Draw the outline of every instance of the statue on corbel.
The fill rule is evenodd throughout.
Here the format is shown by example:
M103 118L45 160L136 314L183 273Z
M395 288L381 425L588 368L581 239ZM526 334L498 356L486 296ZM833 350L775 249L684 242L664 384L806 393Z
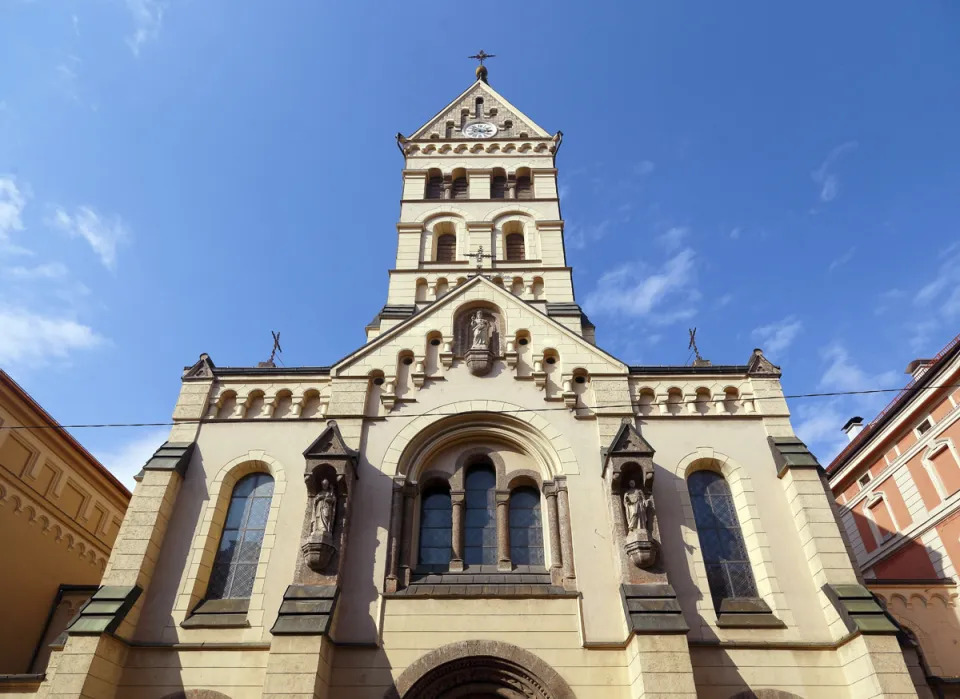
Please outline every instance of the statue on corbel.
M653 448L638 432L630 419L625 419L610 446L603 452L603 478L607 482L615 534L614 539L623 552L625 582L649 582L656 578L662 568L659 558L660 546L660 534L653 492L654 479Z
M342 565L346 547L353 483L356 479L357 452L346 445L335 421L331 420L326 428L304 453L306 462L304 476L308 496L301 543L302 566L298 566L298 582L305 583L320 582L337 576Z

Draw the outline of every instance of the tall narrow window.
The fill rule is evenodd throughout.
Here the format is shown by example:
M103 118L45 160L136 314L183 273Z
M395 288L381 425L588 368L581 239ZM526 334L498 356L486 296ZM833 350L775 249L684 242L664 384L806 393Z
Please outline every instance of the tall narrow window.
M453 179L452 186L452 199L466 199L469 197L468 182L466 175L459 175Z
M509 513L511 562L516 565L544 566L544 553L539 490L531 487L521 487L512 491L510 496Z
M484 101L482 97L477 97L475 101L475 118L479 119L483 117L483 107Z
M721 475L709 470L699 470L688 477L688 486L710 589L715 609L719 609L723 599L750 597L758 597L757 589L729 485Z
M262 473L254 473L241 478L233 489L219 546L210 576L207 599L247 598L251 596L275 483L270 475Z
M443 178L441 172L434 170L429 171L426 183L425 196L426 199L443 199Z
M508 261L521 261L525 259L524 236L522 233L511 233L506 236L506 257Z
M456 234L446 233L441 235L437 238L436 261L441 262L452 262L455 260L456 248Z
M497 545L495 488L496 478L494 468L488 465L470 467L465 480L465 496L466 512L464 529L465 533L465 563L469 565L497 564Z
M419 563L423 565L436 566L448 566L451 558L452 530L452 509L450 491L445 488L435 488L425 492L422 498L419 545Z
M516 182L516 199L533 199L533 188L531 179L529 175L518 175Z

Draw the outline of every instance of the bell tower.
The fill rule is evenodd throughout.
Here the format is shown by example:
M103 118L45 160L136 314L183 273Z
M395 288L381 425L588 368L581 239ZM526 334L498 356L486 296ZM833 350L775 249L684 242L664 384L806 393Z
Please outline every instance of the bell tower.
M472 58L478 59L477 80L410 136L396 135L404 160L396 265L390 272L388 302L367 328L368 341L425 308L479 273L540 311L552 316L592 342L594 328L575 302L571 270L566 261L557 179L556 158L563 132L549 133L500 95L488 82L488 70L483 61L493 56L481 52Z

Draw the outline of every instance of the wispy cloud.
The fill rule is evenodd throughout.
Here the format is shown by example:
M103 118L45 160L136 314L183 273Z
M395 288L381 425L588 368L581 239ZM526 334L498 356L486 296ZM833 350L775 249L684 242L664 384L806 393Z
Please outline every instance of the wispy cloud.
M656 243L668 253L671 253L679 249L683 244L689 232L688 228L678 227L674 227L655 238Z
M730 232L730 238L736 240L740 238L742 234L743 229L739 226L733 228Z
M114 445L108 449L99 451L96 456L107 469L132 491L136 485L134 477L156 450L160 446L165 442L169 434L169 428L153 428L138 433L127 440Z
M53 359L66 359L75 350L90 350L106 341L89 327L68 319L35 313L22 308L0 306L0 346L0 364L34 367L46 365Z
M827 368L821 378L819 385L821 389L832 391L858 391L894 388L904 383L900 374L892 370L871 374L862 369L851 357L847 349L839 343L833 343L823 350L822 355L827 364ZM867 397L867 403L875 400Z
M718 309L723 308L730 304L734 299L734 294L730 293L726 293L715 300L714 306Z
M888 311L891 305L906 295L905 292L897 288L893 288L883 292L878 295L878 304L874 309L874 314L878 316L882 315Z
M51 220L51 224L73 237L80 237L86 240L107 269L114 269L116 264L117 247L129 237L126 227L119 217L103 217L92 208L87 206L80 206L72 216L61 207L55 207Z
M10 233L22 231L24 227L22 217L22 213L26 205L26 195L19 189L16 179L10 175L0 176L0 243L8 241Z
M918 291L914 298L916 304L922 306L928 306L936 301L940 306L940 310L948 317L956 316L960 311L960 265L960 245L954 244L940 253L941 265L935 277Z
M135 56L139 57L142 46L147 42L157 39L161 30L166 3L157 0L124 0L134 22L134 33L126 38L126 42Z
M70 54L56 66L57 81L64 95L75 102L80 102L79 89L79 72L82 62L80 58L75 55Z
M803 327L802 321L791 315L778 322L756 328L752 331L751 335L758 340L766 353L775 356L787 350L799 334Z
M849 262L854 256L857 249L856 247L851 247L848 251L838 258L834 259L830 264L828 268L828 273L832 272L837 268Z
M819 197L822 202L829 202L833 200L839 195L840 187L840 180L834 169L840 157L846 153L856 149L859 145L857 141L848 141L834 148L819 167L810 174L813 182L819 186Z
M18 266L7 268L2 271L3 276L17 280L51 280L62 279L68 276L68 269L61 263L48 263L30 267Z
M636 174L643 176L649 175L654 172L655 168L655 164L651 161L647 160L643 160L635 166L634 170Z
M594 225L585 226L580 224L573 224L570 226L566 236L567 241L573 249L584 249L588 244L597 242L605 236L612 223L608 218Z
M695 273L695 253L691 248L685 248L666 261L661 270L654 271L641 263L623 265L602 275L598 281L596 288L587 295L585 305L589 313L599 315L614 315L621 314L634 317L643 317L652 322L666 324L691 317L695 311L691 305L699 296L693 284ZM676 302L678 306L667 308L667 302Z
M849 441L841 430L846 421L853 416L851 412L843 412L842 401L838 400L823 401L819 400L815 403L802 403L792 412L796 435L813 451L824 466L830 463Z

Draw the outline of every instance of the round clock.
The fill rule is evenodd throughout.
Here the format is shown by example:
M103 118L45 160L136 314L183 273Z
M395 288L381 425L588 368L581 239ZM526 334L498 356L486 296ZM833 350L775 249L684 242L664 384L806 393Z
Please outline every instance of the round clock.
M491 138L497 134L498 130L497 125L487 122L474 122L464 127L463 134L469 138Z

